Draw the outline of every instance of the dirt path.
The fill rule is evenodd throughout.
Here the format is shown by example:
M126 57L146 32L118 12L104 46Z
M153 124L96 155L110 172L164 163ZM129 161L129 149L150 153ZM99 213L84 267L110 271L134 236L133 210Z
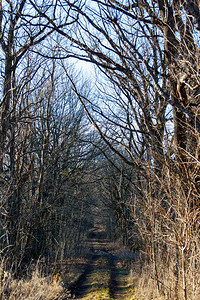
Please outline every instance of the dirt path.
M110 242L104 238L103 232L95 231L95 228L88 240L88 246L90 249L90 253L87 264L84 271L75 283L72 284L69 289L71 294L71 299L96 300L116 299L120 300L124 299L129 300L134 300L134 290L132 286L129 281L129 270L122 265L121 260L118 256L112 253L112 248Z

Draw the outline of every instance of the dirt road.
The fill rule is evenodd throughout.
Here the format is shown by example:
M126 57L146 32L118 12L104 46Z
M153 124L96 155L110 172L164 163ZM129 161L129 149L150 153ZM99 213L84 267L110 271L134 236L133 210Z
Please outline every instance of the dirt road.
M113 244L104 238L104 233L98 229L93 229L90 234L87 244L90 249L90 252L87 264L84 271L75 283L72 284L69 289L71 294L71 298L76 299L92 300L93 299L99 300L110 299L116 299L120 300L124 299L129 300L134 300L134 288L132 282L130 282L130 277L128 268L123 264L123 259L117 254L115 252L113 248Z

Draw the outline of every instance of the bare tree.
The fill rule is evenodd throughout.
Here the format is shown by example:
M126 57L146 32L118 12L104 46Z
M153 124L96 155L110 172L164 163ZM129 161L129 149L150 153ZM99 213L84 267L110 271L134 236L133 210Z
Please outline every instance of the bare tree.
M78 12L77 26L70 33L58 27L51 18L51 26L61 35L71 42L72 48L66 50L66 56L75 56L80 59L94 64L100 71L101 77L98 92L98 102L93 103L83 96L75 84L74 89L90 119L104 142L114 152L137 172L137 178L134 191L138 194L138 202L143 208L143 217L139 217L133 213L140 229L144 241L149 248L149 254L154 266L154 276L158 290L162 290L162 282L159 278L158 261L159 254L172 251L174 255L175 280L174 297L188 299L189 292L186 274L191 266L192 254L197 250L199 241L195 232L198 232L199 186L199 115L198 111L199 103L199 48L197 43L199 34L199 1L138 1L122 3L117 1L98 1L92 6L86 4L63 2L63 6L68 5L74 12ZM34 7L42 17L49 20L48 13L43 14L40 7ZM188 223L189 216L193 216L194 223ZM177 290L182 281L182 291ZM138 188L142 195L139 198ZM145 218L144 226L141 225Z
M15 165L19 171L22 165L27 169L25 174L35 174L32 184L31 192L36 204L44 206L57 196L57 185L52 184L49 190L55 195L51 198L45 188L49 181L49 168L51 172L51 179L54 184L67 177L71 184L73 175L77 173L76 182L80 169L85 166L82 145L76 142L81 139L81 108L80 119L73 115L68 128L74 127L68 137L62 134L66 129L66 120L57 123L58 116L52 120L53 104L56 98L54 77L55 73L54 65L50 72L45 68L44 74L49 73L46 89L43 84L34 101L39 112L35 115L29 101L26 111L29 119L34 116L35 121L27 125L26 138L28 143L31 134L31 148L35 155L29 155L28 169L24 159L16 161L16 107L21 111L20 93L23 85L17 84L16 75L27 74L27 87L31 76L26 64L25 72L16 66L25 62L25 55L32 50L32 58L36 57L62 60L61 64L72 89L102 141L96 143L96 149L100 148L104 155L119 172L117 184L108 187L115 190L117 196L113 198L113 209L117 207L120 221L126 232L130 220L136 224L153 267L153 278L159 292L166 293L161 264L170 271L171 266L175 270L172 278L175 283L168 296L178 299L188 299L197 295L198 291L195 276L200 262L197 258L199 251L199 130L199 50L198 41L200 25L199 1L127 1L123 3L113 0L106 1L96 0L92 3L78 1L73 3L64 0L59 2L50 2L31 1L26 7L26 1L22 1L19 5L8 2L5 11L1 6L1 46L4 53L5 75L3 79L4 91L1 116L1 147L2 169L12 177L13 187L15 183ZM96 85L97 89L92 100L64 66L63 59L72 57L95 65L97 78ZM106 151L107 147L129 166L122 172L110 153ZM49 42L47 38L53 32L57 32L56 38ZM121 196L127 184L129 192L125 196ZM21 139L22 149L29 149ZM55 171L59 163L61 167L61 173ZM12 206L14 195L7 202ZM56 151L51 149L59 149L58 154L62 153L61 160ZM193 282L193 291L190 287L190 277ZM45 227L42 216L41 228ZM44 48L38 48L42 41ZM50 43L53 51L49 52Z

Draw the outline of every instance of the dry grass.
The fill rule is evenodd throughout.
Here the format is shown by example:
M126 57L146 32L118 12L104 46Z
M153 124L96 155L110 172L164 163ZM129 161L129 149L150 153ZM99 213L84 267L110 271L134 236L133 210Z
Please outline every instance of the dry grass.
M3 271L2 265L0 271L1 275L0 290L0 298L6 300L45 300L62 299L62 294L63 296L64 290L63 285L61 280L59 274L56 274L52 277L46 277L41 274L37 267L29 278L19 280L15 279L12 273L7 271Z
M129 281L134 288L134 295L135 299L140 300L169 300L174 299L175 288L175 284L176 280L174 272L174 268L172 265L167 268L163 267L159 269L159 290L154 279L153 272L153 268L151 264L144 266L141 271L140 267L139 262L136 261L132 266L131 271L129 277ZM198 273L196 270L195 279L195 286L194 283L194 275L190 270L187 274L187 289L188 299L193 300L200 299L200 269ZM185 299L181 280L180 281L178 287L178 293L179 299Z

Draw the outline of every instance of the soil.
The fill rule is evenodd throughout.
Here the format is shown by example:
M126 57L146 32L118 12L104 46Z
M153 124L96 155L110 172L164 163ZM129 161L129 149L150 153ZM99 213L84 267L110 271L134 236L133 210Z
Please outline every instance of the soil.
M113 243L109 242L105 237L105 233L102 228L95 227L90 231L89 236L87 243L87 247L90 249L88 259L84 270L77 280L71 284L68 288L68 290L71 296L64 299L77 299L90 300L94 299L99 300L114 299L123 300L121 299L131 300L135 300L134 293L134 289L133 284L130 280L130 270L124 262L124 257L119 254L119 253L113 245ZM131 259L133 262L135 258L134 254Z

